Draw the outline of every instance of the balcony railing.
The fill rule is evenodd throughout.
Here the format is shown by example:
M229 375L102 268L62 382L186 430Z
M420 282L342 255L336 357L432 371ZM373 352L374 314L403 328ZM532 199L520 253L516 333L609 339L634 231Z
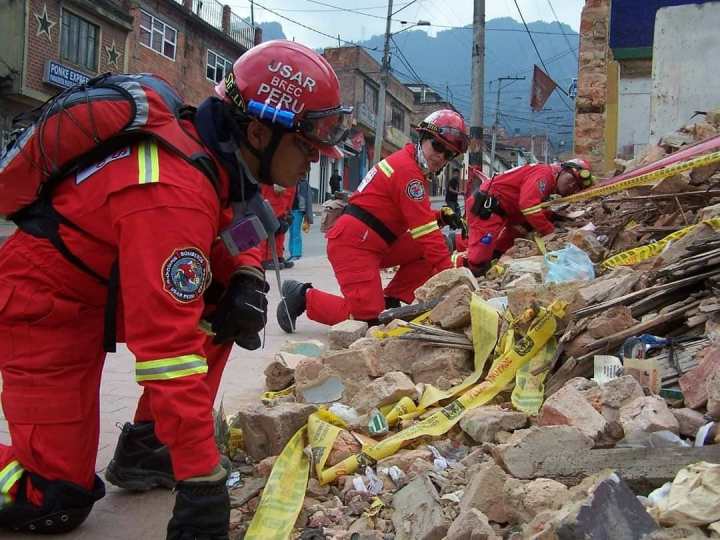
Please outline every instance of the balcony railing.
M217 0L173 0L177 3L191 9L192 13L207 23L221 31L225 32L229 37L239 44L247 49L251 48L255 43L255 34L256 28L234 13L227 7ZM226 9L229 13L229 18L224 21L224 13Z

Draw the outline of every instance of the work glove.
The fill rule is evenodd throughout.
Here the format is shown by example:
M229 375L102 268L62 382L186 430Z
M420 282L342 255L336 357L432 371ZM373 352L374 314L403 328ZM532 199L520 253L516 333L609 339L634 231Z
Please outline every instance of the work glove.
M452 230L462 229L462 219L452 208L444 205L441 209L441 220L444 225L448 225Z
M212 331L216 334L212 342L219 344L234 341L239 345L249 350L257 349L260 345L260 340L257 334L264 328L267 318L267 300L265 295L269 290L269 286L265 280L263 272L253 267L241 266L232 276L229 284L221 298L215 311L209 318Z
M210 476L185 480L176 484L176 499L172 517L168 523L167 540L229 540L230 501L226 485L227 473L219 464Z
M304 233L309 233L311 226L311 224L307 221L304 220L302 225L302 229Z

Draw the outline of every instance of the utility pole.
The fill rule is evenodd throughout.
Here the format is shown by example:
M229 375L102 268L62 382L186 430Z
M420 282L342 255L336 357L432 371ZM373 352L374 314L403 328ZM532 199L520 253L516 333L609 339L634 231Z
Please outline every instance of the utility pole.
M472 57L471 74L471 91L472 99L469 153L469 165L483 166L483 117L484 95L484 68L485 46L485 0L474 0Z
M251 25L254 26L255 26L254 15L254 1L252 0L250 0L250 9Z
M393 0L388 0L388 7L384 43L384 49L380 75L380 86L378 100L378 109L376 115L375 133L374 154L374 163L381 161L382 144L384 137L385 108L389 63L389 42L391 35L391 23Z
M502 86L502 82L506 80L513 81L526 79L524 77L501 77L497 79L498 83L497 88L496 109L495 120L492 127L492 136L489 173L491 177L494 173L494 163L496 148L497 131L499 124L500 101L500 97Z

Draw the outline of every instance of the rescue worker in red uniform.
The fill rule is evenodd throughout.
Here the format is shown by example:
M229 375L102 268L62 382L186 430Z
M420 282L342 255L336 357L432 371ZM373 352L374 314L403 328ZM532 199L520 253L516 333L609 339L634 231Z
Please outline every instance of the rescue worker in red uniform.
M279 269L292 268L295 264L291 261L287 261L284 257L284 248L286 232L288 231L292 218L291 213L296 191L295 187L286 188L282 186L274 185L272 186L265 185L261 186L261 194L271 206L280 223L280 228L275 235L275 241L276 249L279 265ZM271 247L269 242L265 241L261 248L263 255L263 268L267 270L274 269L275 267L272 257Z
M455 240L456 251L466 253L455 261L457 266L466 265L476 274L483 273L491 259L502 254L512 246L515 238L523 236L532 231L544 236L553 232L555 228L549 210L529 211L527 210L549 199L551 195L568 196L592 184L589 164L583 159L574 159L562 163L546 164L529 164L512 169L483 182L480 188L466 202L469 233L467 243L457 236Z
M386 306L399 305L399 301L410 303L414 298L414 290L437 272L451 267L450 256L440 227L446 224L460 228L460 217L446 206L438 212L432 211L428 194L427 174L439 171L451 159L467 150L468 141L464 120L457 112L442 109L429 115L418 127L419 139L418 144L409 144L378 163L367 174L349 201L345 211L327 233L327 253L343 296L331 294L293 280L284 281L282 292L287 303L278 305L277 314L279 325L287 332L294 332L296 318L306 310L309 319L329 326L350 318L374 322ZM383 290L379 269L400 266L392 281Z
M229 350L235 339L250 349L259 345L258 333L265 324L267 284L259 267L258 252L232 257L216 239L229 219L229 208L248 201L258 182L291 186L304 176L321 152L337 157L350 110L341 106L339 83L331 66L313 50L293 42L271 41L251 49L240 58L216 89L218 95L201 103L192 121L182 122L216 165L218 175L216 187L197 168L154 138L144 138L110 155L96 165L58 182L50 204L65 219L58 232L68 250L99 276L109 276L116 260L119 273L116 337L136 356L136 379L144 389L134 424L125 425L108 474L124 487L143 489L169 469L176 484L176 501L166 534L169 540L191 539L228 540L229 508L226 477L214 439L212 405ZM0 528L39 533L63 533L80 526L104 491L104 484L95 474L99 427L100 380L105 356L103 342L107 288L77 266L22 220L19 229L0 249L0 370L3 382L2 403L13 445L0 445ZM206 303L214 282L221 287L211 311ZM272 121L284 113L284 124ZM209 326L212 338L202 329Z

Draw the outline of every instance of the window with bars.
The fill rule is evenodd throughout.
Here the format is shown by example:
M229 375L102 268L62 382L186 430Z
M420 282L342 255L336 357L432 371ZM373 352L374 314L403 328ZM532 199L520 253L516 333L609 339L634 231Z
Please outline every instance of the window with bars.
M139 39L140 43L150 48L168 58L172 60L175 59L177 39L177 30L163 22L144 10L140 10L140 26Z
M392 110L392 114L391 125L399 130L404 131L404 126L405 122L404 111L393 103Z
M377 113L378 101L378 90L365 81L364 86L364 101L368 108L372 113Z
M64 9L62 13L61 38L61 58L92 71L97 71L98 65L99 27L83 18L72 13Z
M232 62L224 57L213 51L208 49L207 56L206 77L214 83L218 83L223 80L225 76L232 68Z

